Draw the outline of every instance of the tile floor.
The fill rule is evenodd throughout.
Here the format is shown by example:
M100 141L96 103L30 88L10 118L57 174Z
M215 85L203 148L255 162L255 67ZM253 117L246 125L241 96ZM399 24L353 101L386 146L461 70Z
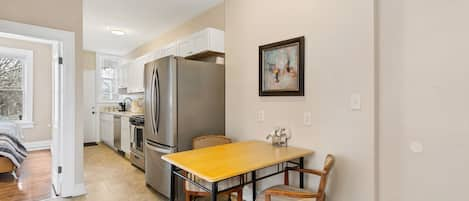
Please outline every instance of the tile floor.
M120 156L105 145L100 144L96 146L89 146L84 148L84 167L86 187L89 194L79 197L67 199L56 198L50 200L57 201L161 201L166 201L167 199L159 195L147 187L144 181L144 173L138 169L131 165L129 161Z

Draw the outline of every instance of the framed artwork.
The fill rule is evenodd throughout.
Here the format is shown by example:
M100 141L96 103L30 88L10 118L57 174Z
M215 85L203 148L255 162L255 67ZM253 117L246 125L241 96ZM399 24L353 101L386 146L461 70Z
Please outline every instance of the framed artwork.
M304 36L300 37L274 43L259 46L259 96L304 96Z

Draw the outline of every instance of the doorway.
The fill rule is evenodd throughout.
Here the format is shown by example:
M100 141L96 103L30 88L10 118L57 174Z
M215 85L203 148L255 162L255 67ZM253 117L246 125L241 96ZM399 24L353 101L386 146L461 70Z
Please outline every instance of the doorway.
M77 196L86 193L83 181L83 146L76 146L82 143L82 134L76 126L76 103L75 96L76 92L75 83L75 38L74 33L65 31L1 20L0 21L0 36L4 37L50 44L52 47L53 62L52 66L53 80L53 88L51 128L52 138L50 146L51 156L51 180L55 193L61 197Z

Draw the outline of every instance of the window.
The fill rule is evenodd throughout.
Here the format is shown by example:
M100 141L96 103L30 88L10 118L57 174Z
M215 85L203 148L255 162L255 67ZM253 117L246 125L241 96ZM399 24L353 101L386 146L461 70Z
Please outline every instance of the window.
M118 73L117 71L120 64L120 58L112 56L98 55L97 60L98 60L97 64L98 64L97 68L98 82L98 100L101 102L111 102L118 101L120 97L118 91Z
M32 121L32 101L33 97L32 88L32 71L33 51L12 48L0 47L0 120L20 120L24 122L28 122Z

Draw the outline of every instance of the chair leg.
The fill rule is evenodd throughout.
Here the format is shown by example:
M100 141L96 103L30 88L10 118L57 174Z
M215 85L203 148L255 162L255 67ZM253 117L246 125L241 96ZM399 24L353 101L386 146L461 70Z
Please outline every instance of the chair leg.
M243 201L243 189L240 189L237 193L237 201Z
M191 195L187 192L185 192L185 201L191 201Z
M320 199L319 201L325 201L326 199L326 197L325 192Z

